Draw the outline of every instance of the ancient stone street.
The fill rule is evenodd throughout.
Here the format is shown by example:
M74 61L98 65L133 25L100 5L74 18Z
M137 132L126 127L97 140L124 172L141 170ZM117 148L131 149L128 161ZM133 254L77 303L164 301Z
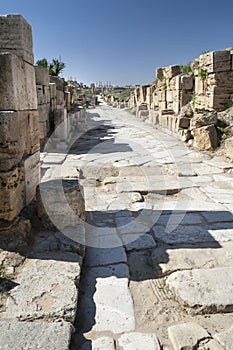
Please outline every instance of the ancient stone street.
M71 350L100 349L148 350L155 349L182 349L186 346L191 349L232 349L231 345L224 347L223 340L232 344L232 334L228 330L233 324L232 274L233 252L233 198L232 165L219 160L214 154L197 152L187 147L179 140L137 119L126 111L112 108L104 104L88 112L85 132L79 134L66 156L62 158L59 154L42 154L43 182L60 176L68 178L79 177L84 190L87 217L86 228L86 251L79 288L79 301L75 325L76 329L72 339Z

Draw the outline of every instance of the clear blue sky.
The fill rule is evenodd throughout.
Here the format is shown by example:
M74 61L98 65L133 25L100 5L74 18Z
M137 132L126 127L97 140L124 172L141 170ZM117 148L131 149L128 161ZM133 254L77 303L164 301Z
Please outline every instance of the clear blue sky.
M155 68L172 64L185 64L193 59L206 50L220 50L233 45L233 27L232 23L233 1L178 0L67 0L0 0L0 14L15 13L21 13L32 26L33 30L35 60L45 57L49 60L60 56L66 64L64 77L72 76L86 83L101 81L110 81L114 84L138 84L152 82L155 78Z

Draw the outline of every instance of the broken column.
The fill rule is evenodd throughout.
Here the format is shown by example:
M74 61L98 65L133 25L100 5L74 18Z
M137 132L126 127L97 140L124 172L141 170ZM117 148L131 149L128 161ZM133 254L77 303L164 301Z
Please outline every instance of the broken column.
M6 16L0 16L0 25L1 29L0 44L0 76L1 80L0 91L0 197L0 225L6 221L12 221L17 218L23 208L30 203L35 196L37 186L40 180L39 159L39 129L37 105L37 100L33 53L32 52L32 32L31 27L21 15L8 15Z

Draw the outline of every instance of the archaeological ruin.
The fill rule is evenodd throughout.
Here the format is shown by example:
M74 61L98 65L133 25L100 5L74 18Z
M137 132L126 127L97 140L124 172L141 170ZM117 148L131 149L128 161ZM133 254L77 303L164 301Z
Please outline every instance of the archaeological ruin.
M127 89L97 89L93 83L87 91L76 82L50 75L47 68L34 64L32 28L21 15L0 15L0 349L32 350L232 350L233 338L233 108L233 48L204 53L187 66L175 65L156 69L156 80L150 84Z

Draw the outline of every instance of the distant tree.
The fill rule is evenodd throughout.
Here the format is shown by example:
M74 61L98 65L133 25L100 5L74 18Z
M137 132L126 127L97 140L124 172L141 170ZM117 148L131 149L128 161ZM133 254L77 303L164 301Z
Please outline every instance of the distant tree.
M44 58L42 59L37 61L36 64L39 66L41 66L45 68L48 68L48 62L46 58Z
M65 63L61 61L60 57L59 59L53 59L49 66L49 74L53 76L59 76L64 69L65 67Z

